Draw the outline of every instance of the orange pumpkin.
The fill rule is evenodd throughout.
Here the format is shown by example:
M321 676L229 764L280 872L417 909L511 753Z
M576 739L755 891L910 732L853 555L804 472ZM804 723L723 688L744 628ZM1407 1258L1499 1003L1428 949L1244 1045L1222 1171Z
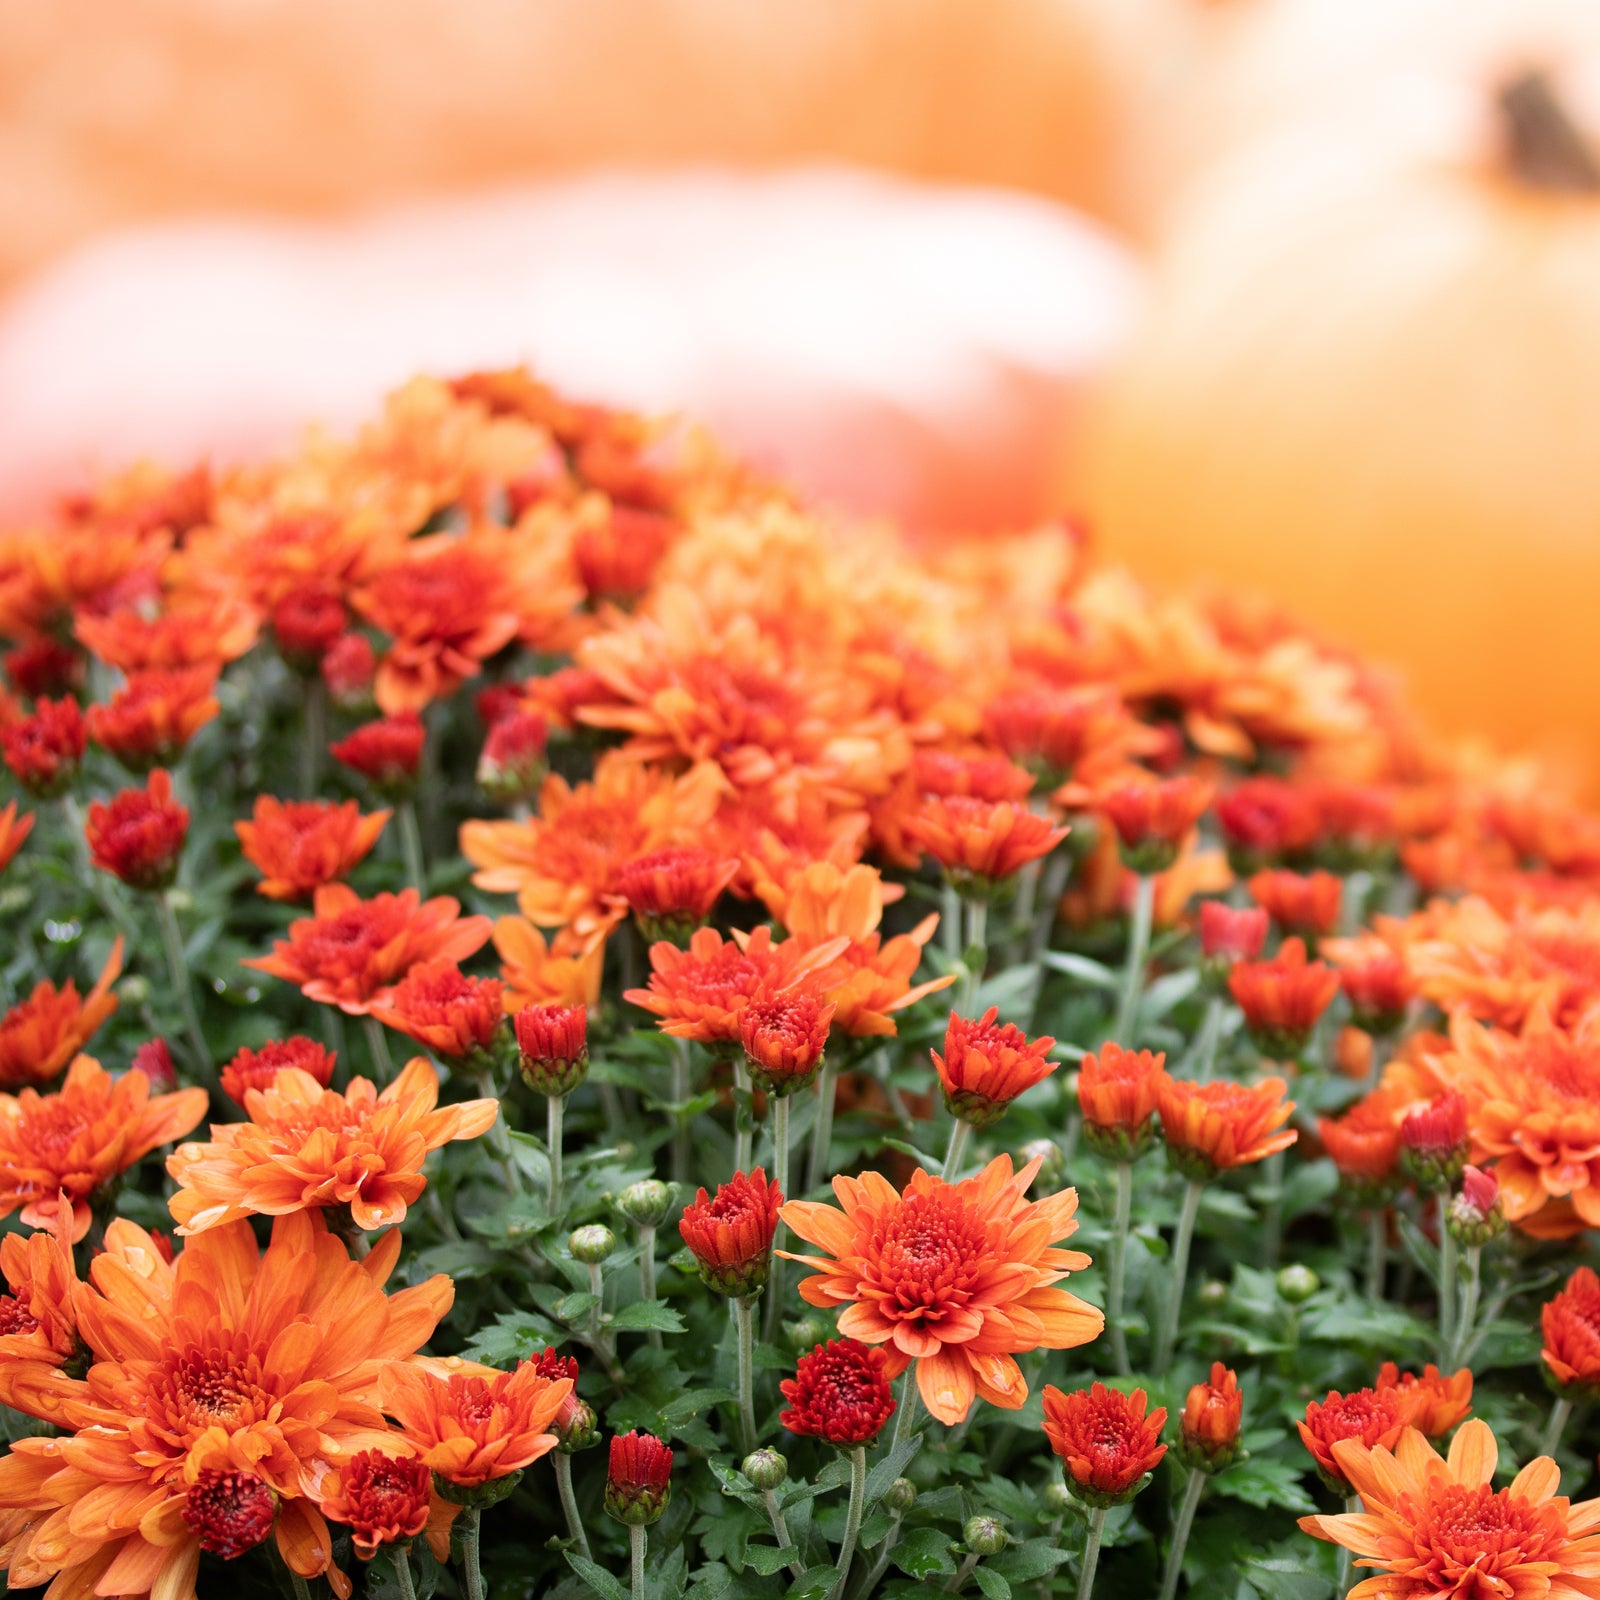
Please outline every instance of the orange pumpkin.
M1090 443L1088 508L1108 550L1170 580L1211 576L1271 593L1358 647L1406 663L1420 698L1457 730L1482 730L1512 744L1553 740L1600 751L1600 660L1594 635L1600 576L1600 172L1546 79L1529 78L1498 100L1450 80L1355 122L1345 117L1260 142L1202 182L1169 242L1146 321L1112 383Z

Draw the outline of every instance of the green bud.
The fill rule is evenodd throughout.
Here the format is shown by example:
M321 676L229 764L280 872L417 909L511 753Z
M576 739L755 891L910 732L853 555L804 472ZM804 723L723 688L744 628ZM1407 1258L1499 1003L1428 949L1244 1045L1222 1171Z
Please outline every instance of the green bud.
M1065 1156L1055 1141L1048 1139L1030 1140L1019 1152L1021 1166L1040 1158L1041 1164L1033 1183L1034 1188L1045 1193L1053 1193L1061 1187L1067 1177L1067 1166Z
M569 1249L573 1257L580 1262L591 1265L603 1263L616 1249L616 1237L612 1230L602 1224L590 1224L577 1229L569 1236Z
M122 979L116 988L120 998L133 1007L141 1007L149 1001L151 994L151 987L147 978L139 974L132 974Z
M673 1186L660 1180L648 1179L635 1182L612 1197L612 1204L623 1217L640 1227L659 1227L671 1210L674 1198Z
M916 1501L918 1492L911 1480L901 1477L895 1479L884 1494L882 1503L883 1507L893 1515L902 1516L912 1508Z
M753 1452L745 1457L741 1467L742 1475L759 1490L770 1491L781 1487L788 1477L788 1465L785 1457L775 1449L765 1448Z
M970 1552L983 1556L994 1556L1004 1550L1010 1541L1005 1528L998 1520L991 1517L975 1516L964 1523L963 1540Z
M564 1454L569 1455L588 1448L599 1441L598 1419L594 1410L587 1402L579 1401L570 1419L563 1425L558 1423L555 1428L558 1440L557 1448Z
M1042 1496L1046 1510L1056 1516L1062 1516L1072 1509L1075 1503L1074 1499L1064 1482L1056 1481L1046 1485Z
M1280 1269L1276 1277L1276 1285L1279 1295L1290 1304L1298 1305L1312 1297L1320 1287L1320 1278L1309 1268L1300 1264L1291 1264Z
M515 1490L523 1475L520 1469L509 1474L474 1485L455 1484L435 1471L433 1478L434 1489L441 1499L467 1508L480 1510L494 1505L507 1497Z
M806 1316L792 1322L785 1322L783 1329L785 1338L792 1350L798 1354L807 1354L829 1337L830 1329L820 1317Z
M1226 1303L1231 1290L1226 1282L1216 1279L1206 1279L1201 1285L1198 1292L1198 1298L1201 1304L1209 1308L1217 1308Z
M167 898L172 911L179 915L184 915L192 911L194 907L193 895L185 889L173 887L168 889Z

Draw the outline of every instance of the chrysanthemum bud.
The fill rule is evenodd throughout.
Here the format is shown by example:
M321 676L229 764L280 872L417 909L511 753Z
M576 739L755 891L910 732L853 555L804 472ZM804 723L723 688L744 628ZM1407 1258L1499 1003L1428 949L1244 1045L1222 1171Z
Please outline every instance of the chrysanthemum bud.
M1130 1502L1167 1451L1159 1439L1167 1414L1163 1407L1147 1414L1147 1396L1143 1389L1124 1394L1097 1381L1088 1389L1067 1394L1048 1384L1043 1390L1044 1430L1053 1450L1061 1458L1069 1487L1076 1498L1092 1507L1107 1507Z
M1025 1166L1037 1159L1040 1163L1031 1188L1039 1193L1053 1194L1064 1186L1067 1174L1066 1158L1060 1147L1054 1140L1042 1138L1028 1141L1019 1151L1019 1166Z
M142 1071L149 1080L152 1093L166 1093L176 1089L177 1083L175 1068L167 1042L163 1038L157 1037L146 1041L135 1051L130 1064L132 1068Z
M1155 1117L1159 1088L1165 1077L1165 1054L1123 1049L1118 1043L1108 1041L1097 1054L1091 1051L1082 1058L1077 1079L1077 1094L1082 1114L1082 1128L1086 1145L1104 1158L1118 1163L1136 1160L1156 1139Z
M350 713L359 714L373 708L372 688L376 670L376 656L372 645L364 634L350 632L342 635L331 643L321 660L320 669L322 678L335 705Z
M574 1259L587 1265L597 1265L604 1262L615 1251L617 1240L611 1229L601 1224L589 1224L574 1230L569 1237L569 1250Z
M1046 1510L1057 1516L1063 1516L1074 1508L1075 1500L1065 1482L1052 1482L1043 1489L1042 1497Z
M559 1420L557 1424L558 1450L564 1454L571 1455L588 1448L599 1441L598 1418L592 1406L585 1401L577 1400L569 1417L564 1423Z
M1002 1117L1012 1100L1047 1077L1057 1065L1049 1056L1056 1040L1047 1036L1030 1041L1015 1024L998 1024L998 1008L992 1006L976 1022L951 1011L945 1037L945 1053L930 1052L943 1089L946 1108L954 1116L976 1128L988 1127Z
M982 1556L992 1556L1001 1553L1010 1541L1004 1525L995 1518L984 1516L974 1516L965 1523L963 1529L963 1541L970 1552Z
M882 1505L884 1509L893 1515L901 1516L910 1511L915 1504L918 1492L914 1483L908 1479L901 1477L893 1480L883 1498Z
M775 1490L783 1485L788 1476L788 1466L786 1458L776 1449L767 1448L752 1452L744 1458L741 1468L744 1477L756 1488L763 1491Z
M1438 1096L1426 1104L1407 1113L1401 1121L1399 1164L1406 1176L1421 1189L1438 1190L1451 1187L1462 1175L1469 1151L1466 1100L1460 1093L1452 1091Z
M640 1227L659 1227L670 1212L674 1201L674 1190L672 1185L657 1179L645 1179L633 1183L616 1194L612 1202L618 1212L629 1221Z
M1235 1373L1219 1362L1213 1362L1208 1382L1196 1384L1188 1392L1181 1418L1181 1433L1178 1454L1186 1466L1209 1474L1222 1471L1238 1459L1242 1409L1242 1398Z
M1304 1264L1291 1264L1281 1268L1277 1273L1275 1281L1278 1293L1287 1303L1295 1305L1304 1303L1317 1293L1321 1285L1318 1275Z
M585 1006L540 1005L523 1007L512 1020L519 1053L518 1063L521 1076L529 1088L552 1099L571 1093L584 1079L588 1071L587 1010Z
M543 718L534 712L518 710L495 721L487 734L476 769L476 782L489 799L504 804L529 799L537 793L546 773L547 726Z
M604 1505L608 1514L630 1526L647 1525L657 1520L665 1510L671 1495L670 1474L674 1452L660 1440L639 1430L613 1438L610 1443L607 1479L604 1494Z
M1133 872L1147 875L1164 871L1175 862L1183 842L1212 801L1212 787L1192 775L1185 774L1162 781L1148 778L1110 788L1097 795L1097 805L1117 832L1123 863Z
M85 832L94 865L118 877L131 888L152 892L168 888L174 878L187 833L189 814L187 808L173 798L170 776L162 769L152 773L145 788L121 790L109 803L95 802L89 806Z
M419 715L412 710L377 719L356 729L345 739L329 746L330 753L337 761L365 777L376 792L389 797L404 798L414 788L426 738L425 728Z
M821 1066L835 1009L813 990L803 987L782 994L750 1002L740 1015L740 1036L752 1082L776 1098L790 1095L810 1084Z
M801 1353L812 1348L826 1339L831 1328L820 1317L811 1315L783 1324L784 1339L795 1353Z
M1447 1213L1446 1225L1453 1237L1466 1248L1480 1248L1505 1230L1507 1225L1496 1174L1468 1164L1463 1169L1461 1191L1454 1196Z
M1227 1303L1231 1293L1229 1284L1221 1279L1208 1278L1199 1286L1198 1297L1201 1304L1209 1308L1217 1308Z
M624 865L617 875L617 889L634 913L644 938L651 943L660 940L682 945L707 921L716 903L739 870L738 858L723 858L693 847L669 847L635 858Z
M772 1246L783 1196L776 1186L768 1182L764 1169L757 1168L749 1174L737 1173L710 1198L704 1187L698 1190L695 1201L685 1208L679 1226L683 1240L695 1257L703 1283L717 1293L745 1300L761 1294L770 1274Z

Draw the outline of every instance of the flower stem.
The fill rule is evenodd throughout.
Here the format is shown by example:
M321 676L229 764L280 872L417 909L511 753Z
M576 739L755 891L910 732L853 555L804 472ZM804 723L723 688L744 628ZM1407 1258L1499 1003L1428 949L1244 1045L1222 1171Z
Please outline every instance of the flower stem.
M486 1600L480 1562L481 1512L477 1507L465 1507L461 1513L462 1533L463 1575L466 1600Z
M1127 1245L1131 1216L1132 1190L1132 1163L1123 1160L1115 1165L1115 1206L1109 1251L1106 1316L1111 1338L1114 1363L1119 1374L1128 1375L1131 1371L1123 1313Z
M577 1505L572 1485L571 1458L567 1453L558 1449L552 1455L559 1498L570 1537L576 1545L580 1554L586 1559L591 1559L590 1547Z
M1285 1151L1279 1150L1270 1154L1262 1165L1267 1193L1265 1215L1263 1219L1262 1260L1265 1270L1271 1272L1277 1269L1281 1253L1283 1222L1283 1197L1285 1164Z
M290 1569L289 1573L293 1590L297 1600L310 1600L310 1591L308 1582L304 1577Z
M966 1121L958 1117L955 1121L952 1129L942 1174L945 1182L950 1183L957 1181L961 1163L970 1132L970 1126Z
M674 1106L680 1107L690 1098L691 1062L692 1042L686 1039L674 1039L671 1069L671 1093ZM688 1183L690 1156L689 1128L683 1112L676 1109L673 1113L673 1126L670 1150L671 1173L674 1183Z
M966 975L962 990L963 996L962 1010L971 1014L987 962L987 928L988 902L980 898L974 897L965 901L966 927L964 959L966 966Z
M177 998L196 1072L209 1087L215 1082L212 1058L203 1034L185 961L183 943L168 891L162 890L155 898L170 982Z
M742 1452L747 1455L756 1448L756 1433L753 1394L754 1299L740 1297L734 1300L733 1305L737 1335L738 1396Z
M1072 862L1071 852L1059 847L1043 862L1037 906L1029 934L1027 956L1029 961L1036 960L1049 943Z
M426 871L421 835L413 799L408 796L396 802L396 816L407 881L420 894L425 893Z
M959 1592L979 1562L980 1556L975 1552L969 1552L964 1558L959 1568L943 1585L945 1592Z
M1205 1486L1206 1474L1196 1469L1191 1469L1183 1498L1175 1522L1159 1600L1174 1600L1181 1571L1183 1558L1198 1504Z
M1447 1375L1462 1365L1465 1350L1472 1338L1481 1290L1481 1246L1470 1246L1465 1253L1464 1268L1461 1278L1461 1299L1452 1337L1442 1365Z
M1087 1535L1077 1595L1077 1600L1091 1600L1107 1512L1106 1507L1094 1507L1089 1512Z
M887 1568L898 1540L902 1519L900 1513L891 1514L889 1527L879 1547L879 1552L870 1570L858 1578L852 1600L864 1600L873 1593L878 1582Z
M780 1549L787 1547L792 1542L782 1510L774 1490L768 1489L763 1491L763 1499L774 1534ZM798 1581L803 1575L805 1569L797 1559L788 1563L788 1570L793 1578Z
M562 1187L563 1125L565 1095L550 1095L547 1100L547 1144L548 1166L547 1209L553 1218L559 1212Z
M819 1187L826 1175L834 1115L838 1070L836 1062L831 1056L824 1056L822 1069L818 1076L818 1109L813 1131L806 1178L806 1189L808 1193Z
M1334 1592L1335 1600L1343 1600L1350 1586L1352 1562L1352 1553L1348 1547L1340 1546ZM1359 1514L1363 1508L1359 1495L1346 1496L1344 1507L1345 1514L1350 1515Z
M1111 1038L1128 1049L1135 1048L1139 1004L1142 996L1153 914L1155 883L1153 875L1141 873L1138 877L1131 921L1126 963L1118 1009Z
M857 1445L850 1451L850 1496L846 1527L837 1562L837 1575L828 1600L837 1600L842 1594L849 1575L864 1511L867 1472L865 1447Z
M630 1576L631 1600L644 1600L644 1572L647 1543L647 1527L635 1524L630 1526Z
M393 1546L391 1553L402 1600L416 1600L415 1590L409 1563L409 1545L403 1542Z
M1544 1456L1553 1456L1560 1445L1563 1433L1573 1410L1573 1402L1564 1396L1558 1396L1554 1403L1539 1446L1539 1455Z
M897 1406L894 1431L891 1440L890 1455L899 1447L905 1437L913 1430L919 1407L920 1395L916 1381L916 1367L914 1363L906 1369Z
M1225 1007L1223 999L1219 996L1214 996L1209 999L1195 1047L1192 1077L1196 1082L1205 1083L1211 1079L1215 1066L1215 1061L1220 1038Z
M1387 1271L1387 1243L1388 1221L1386 1208L1377 1205L1367 1214L1368 1242L1365 1288L1366 1297L1376 1300L1383 1298Z
M1452 1342L1453 1317L1455 1309L1458 1246L1455 1237L1448 1226L1450 1194L1448 1189L1440 1189L1438 1196L1438 1207L1440 1239L1438 1299L1438 1319L1440 1352L1442 1362Z
M789 1199L790 1165L790 1098L786 1094L771 1102L774 1183L785 1200ZM775 1233L774 1252L767 1289L763 1326L763 1339L770 1344L775 1336L782 1303L785 1260L775 1252L787 1246L787 1228L780 1220Z
M948 881L943 887L942 896L940 929L942 946L945 954L953 964L961 959L961 903L957 891Z
M655 1260L656 1228L653 1224L640 1224L637 1235L639 1248L638 1271L641 1298L647 1301L656 1299L656 1264ZM653 1328L647 1331L647 1341L654 1348L662 1348L661 1330Z
M386 1084L393 1079L394 1069L383 1024L374 1016L369 1013L362 1017L362 1023L372 1069L382 1083Z
M751 1168L753 1153L754 1114L753 1087L748 1071L742 1060L736 1058L733 1067L734 1087L735 1139L734 1167L736 1172L748 1172Z
M317 797L322 760L327 740L326 725L326 689L320 673L305 682L304 721L300 751L300 765L299 778L302 797L308 801Z
M1171 1363L1181 1313L1189 1255L1203 1187L1199 1181L1190 1178L1187 1184L1173 1244L1167 1299L1164 1309L1161 1331L1152 1363L1152 1372L1157 1376L1165 1375Z

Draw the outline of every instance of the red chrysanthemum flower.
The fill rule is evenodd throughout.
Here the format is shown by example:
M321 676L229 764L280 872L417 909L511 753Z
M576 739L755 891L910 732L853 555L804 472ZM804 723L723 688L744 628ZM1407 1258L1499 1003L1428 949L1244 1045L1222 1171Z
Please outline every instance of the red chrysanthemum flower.
M270 898L295 901L309 899L322 885L342 880L370 853L392 813L387 809L363 816L356 802L283 801L264 794L255 799L252 820L234 822L243 857L264 874L256 892Z
M1579 1267L1562 1288L1540 1311L1543 1340L1542 1358L1552 1378L1561 1389L1575 1391L1577 1397L1586 1401L1600 1396L1600 1279L1589 1267Z
M1284 1098L1287 1086L1283 1078L1272 1077L1250 1086L1220 1080L1202 1084L1164 1076L1157 1088L1163 1138L1173 1165L1187 1176L1204 1181L1223 1170L1258 1162L1294 1143L1299 1134L1286 1126L1295 1106Z
M1320 822L1315 802L1304 786L1273 777L1249 778L1215 801L1216 818L1237 867L1241 870L1308 850L1318 838Z
M176 1070L167 1041L163 1038L157 1037L146 1040L135 1050L130 1063L131 1067L144 1073L154 1091L158 1093L169 1092L177 1087Z
M1219 1362L1213 1362L1208 1381L1193 1385L1188 1392L1182 1413L1179 1453L1186 1465L1207 1472L1222 1471L1237 1457L1242 1418L1242 1398L1236 1374Z
M749 1071L756 1084L777 1097L793 1093L811 1081L822 1062L836 1008L808 985L783 994L750 1002L740 1015L740 1037Z
M514 1014L513 1024L519 1052L519 1067L524 1080L531 1089L552 1098L568 1094L582 1082L588 1070L587 1009L585 1005L527 1005Z
M1337 955L1340 984L1349 1003L1354 1024L1372 1033L1390 1033L1399 1028L1417 991L1405 959L1377 941L1353 940Z
M1101 789L1095 795L1095 804L1116 830L1124 861L1131 870L1147 874L1167 870L1177 858L1181 846L1211 803L1213 791L1210 785L1187 773L1166 780L1145 779Z
M962 754L941 750L919 749L914 755L911 770L911 788L916 796L966 797L990 803L1024 800L1034 787L1035 779L1027 769L993 753Z
M345 885L332 884L315 891L312 916L291 923L288 939L276 943L271 954L241 963L297 984L309 999L336 1005L351 1015L364 1015L415 966L430 960L465 961L489 939L493 923L485 916L459 917L459 902L447 896L423 902L415 889L380 894L365 902Z
M1270 869L1256 873L1248 880L1247 887L1252 898L1283 932L1314 937L1330 934L1338 927L1342 907L1343 881L1331 872L1319 871L1305 875L1284 869Z
M368 1562L386 1545L405 1544L425 1530L430 1516L432 1471L421 1457L391 1454L371 1449L359 1451L340 1467L335 1487L321 1498L320 1507L326 1518L351 1527L353 1548L358 1558Z
M1318 1019L1339 991L1338 975L1322 962L1308 962L1304 942L1297 938L1286 939L1272 961L1238 963L1229 974L1228 988L1243 1014L1258 1049L1273 1059L1291 1058L1303 1049Z
M335 759L359 773L381 794L402 795L409 791L417 775L426 735L421 718L415 711L406 711L377 719L358 728L343 740L330 745L330 752Z
M219 704L215 694L216 670L210 665L184 668L154 669L133 673L107 704L90 706L86 720L89 736L127 769L141 774L154 766L170 766L179 758L197 731L218 714Z
M77 701L69 696L58 700L38 699L33 714L0 729L5 761L17 780L32 796L50 799L64 793L77 773L87 744L88 727Z
M1045 1435L1063 1465L1068 1487L1076 1497L1093 1506L1109 1506L1124 1503L1136 1494L1146 1474L1152 1471L1167 1452L1159 1437L1168 1415L1164 1407L1147 1414L1148 1396L1142 1389L1123 1394L1096 1381L1090 1389L1066 1393L1050 1385L1042 1391Z
M879 1347L870 1347L851 1338L820 1344L798 1361L795 1376L780 1383L780 1392L789 1405L779 1416L780 1425L793 1433L821 1438L837 1448L848 1449L870 1445L896 1410L885 1351Z
M989 704L984 713L986 733L1012 760L1023 764L1042 781L1054 787L1067 780L1084 756L1117 744L1128 724L1118 693L1106 684L1089 684L1064 687L1046 684L1013 689Z
M633 858L618 871L614 887L631 908L646 938L681 943L708 919L718 899L739 872L740 862L736 859L721 859L707 851L688 847L670 847Z
M680 1235L695 1257L702 1280L715 1292L744 1300L760 1294L770 1274L772 1248L784 1196L759 1167L748 1173L737 1173L711 1198L703 1187L698 1190L694 1202L685 1208L679 1224Z
M538 792L547 770L545 757L548 733L545 719L536 713L515 707L491 722L476 769L476 782L488 797L503 804L530 799Z
M70 694L82 688L86 675L86 666L84 654L50 635L38 635L7 652L4 657L5 669L12 684L20 693L32 699Z
M1090 1052L1082 1056L1076 1083L1085 1137L1090 1146L1112 1161L1129 1161L1136 1158L1154 1137L1153 1120L1158 1107L1160 1086L1165 1077L1165 1054L1142 1050L1134 1053L1109 1040L1098 1054Z
M304 586L292 590L278 601L271 614L271 625L281 653L293 669L306 674L315 673L331 648L344 634L348 623L348 612L337 594L323 588Z
M575 530L572 547L573 560L587 595L592 599L627 600L642 593L649 585L653 574L679 526L675 519L662 513L613 504L601 516L583 519Z
M373 1003L370 1012L384 1024L418 1041L448 1062L459 1064L476 1055L481 1057L491 1052L504 1016L501 981L465 976L452 959L419 962L382 1000Z
M968 893L985 892L1017 873L1022 867L1051 853L1070 832L1065 826L1058 827L1017 801L1004 800L992 802L960 795L926 797L918 811L904 819L903 830L908 841L935 858L953 883Z
M278 1502L268 1483L253 1474L229 1469L202 1468L193 1481L181 1509L182 1522L198 1537L200 1548L225 1560L235 1560L264 1541L273 1530Z
M998 1007L992 1007L976 1022L951 1012L945 1038L945 1053L930 1052L944 1092L945 1105L951 1114L980 1129L1002 1117L1010 1102L1053 1072L1057 1064L1048 1057L1055 1044L1054 1037L1044 1036L1030 1041L1015 1024L998 1025Z
M89 808L85 831L94 865L113 874L133 888L150 891L163 889L173 881L187 834L189 815L187 808L173 798L170 774L159 768L150 774L145 788L120 791L109 804L94 801Z
M542 1377L552 1380L568 1379L572 1386L554 1420L552 1426L561 1441L561 1447L570 1454L574 1443L569 1433L574 1423L586 1417L584 1428L593 1429L594 1413L577 1395L576 1385L580 1375L579 1363L575 1357L563 1354L553 1347L546 1347L533 1362L536 1372Z
M1399 1123L1400 1169L1420 1187L1435 1189L1451 1186L1460 1176L1469 1154L1467 1101L1459 1092L1449 1091L1407 1111Z
M279 1072L289 1067L307 1073L324 1089L330 1083L337 1056L313 1039L297 1035L284 1040L269 1041L257 1049L241 1048L222 1070L221 1081L224 1090L237 1104L244 1106L248 1090L267 1090L271 1088Z
M1395 1388L1411 1398L1415 1407L1410 1423L1428 1438L1436 1440L1450 1432L1470 1412L1473 1388L1473 1373L1465 1366L1446 1378L1433 1363L1426 1364L1421 1374L1402 1372L1394 1362L1386 1362L1381 1367L1375 1382L1376 1389Z
M1209 961L1230 964L1240 960L1251 961L1258 957L1264 945L1270 922L1267 912L1257 907L1236 909L1219 900L1206 900L1201 904L1199 921L1202 955Z
M629 1525L645 1525L659 1518L671 1497L670 1475L673 1459L673 1451L659 1439L637 1430L624 1435L614 1436L610 1442L604 1505L609 1514Z
M352 632L343 634L331 644L321 659L320 670L323 681L335 705L354 711L372 705L372 688L376 671L376 654L366 635Z
M1295 1424L1323 1479L1337 1493L1347 1496L1353 1491L1332 1449L1341 1440L1356 1440L1365 1448L1381 1447L1391 1449L1422 1408L1422 1397L1397 1387L1366 1388L1346 1394L1330 1391L1322 1402L1309 1402L1304 1419Z

